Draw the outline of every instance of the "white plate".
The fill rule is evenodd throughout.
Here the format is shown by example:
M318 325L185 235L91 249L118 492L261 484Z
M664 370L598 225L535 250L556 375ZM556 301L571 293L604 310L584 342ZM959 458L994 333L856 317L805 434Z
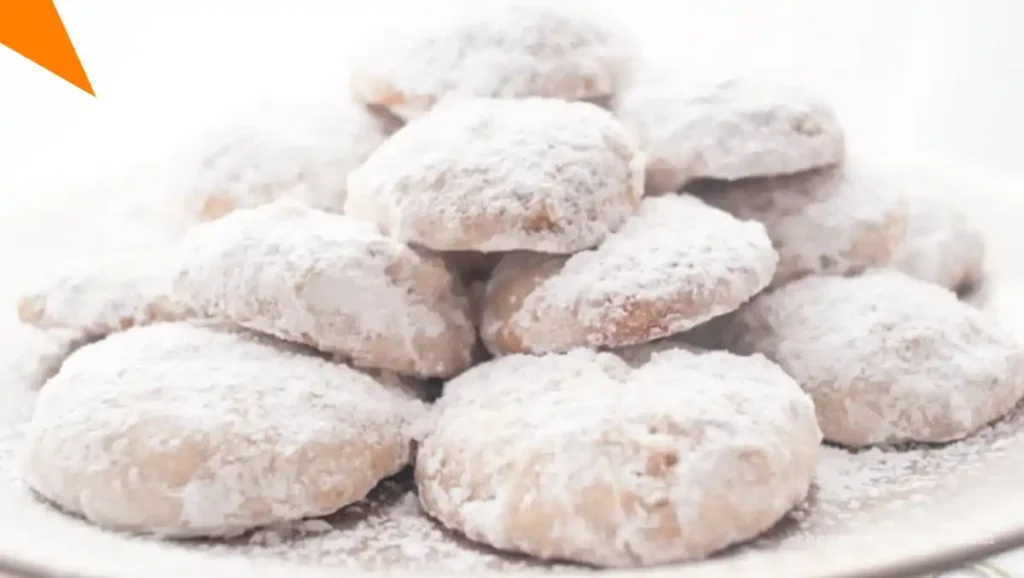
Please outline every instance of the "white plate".
M1024 543L1024 509L1017 506L1024 493L1017 478L1024 469L1024 408L965 441L942 447L852 453L826 447L810 503L756 543L738 547L710 561L667 568L611 572L610 576L881 576L917 574L949 567ZM323 533L267 532L229 544L165 543L101 531L38 502L16 479L16 460L21 425L30 414L34 395L8 370L0 380L0 576L89 576L105 578L232 576L307 578L387 570L389 575L447 575L462 569L476 575L502 571L522 576L552 572L522 558L505 557L454 538L417 513L414 496L379 491L374 506L349 509L331 518L332 529ZM144 195L112 194L112 190L141 190L122 184L72 196L49 192L21 199L0 198L0 259L4 266L0 299L9 306L3 314L0 347L9 367L31 354L15 329L11 301L19 284L69 256L86 256L104 251L164 246L167 238L150 226L159 215ZM1024 337L1024 308L1014 300L1024 286L1024 272L1017 253L1024 249L1024 187L1012 180L932 160L902 155L891 159L918 177L919 193L944 196L962 203L989 235L990 275L985 285L984 306Z

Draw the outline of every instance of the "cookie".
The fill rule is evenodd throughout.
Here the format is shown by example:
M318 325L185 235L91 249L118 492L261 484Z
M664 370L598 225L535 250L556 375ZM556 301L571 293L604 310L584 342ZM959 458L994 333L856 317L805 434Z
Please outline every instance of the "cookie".
M968 294L980 287L984 277L985 245L985 236L966 216L959 208L946 201L921 195L907 195L908 225L905 244L895 257L893 267L912 276L958 292Z
M855 277L808 277L757 297L737 312L715 322L721 344L740 354L760 353L775 361L812 396L826 440L852 447L909 442L946 442L963 438L1010 411L1024 395L1024 348L993 320L944 289L891 270L877 270Z
M591 104L534 98L521 100L477 99L440 105L425 117L402 128L372 154L364 164L350 175L345 212L376 224L387 236L435 250L492 252L526 250L554 253L570 253L594 246L619 227L635 209L644 192L644 159L621 124L609 113Z
M496 548L521 552L545 559L570 560L598 566L642 566L698 559L767 530L807 495L821 438L810 399L791 378L761 356L741 357L722 352L698 354L679 349L656 352L630 365L612 353L579 349L566 353L540 356L512 355L480 365L449 382L434 409L434 427L419 446L414 473L423 510L449 528Z
M536 96L569 100L604 100L615 94L628 75L634 60L632 43L593 20L577 13L542 5L517 2L483 6L448 13L429 22L417 21L412 27L387 35L385 43L367 50L355 63L351 83L356 98L369 105L386 110L406 120L421 116L446 97L520 98Z
M172 298L170 272L165 259L166 255L135 255L131 258L102 260L60 271L22 294L17 303L18 316L22 322L44 329L61 329L83 334L87 338L99 338L116 331L157 322L181 320L195 315L188 307Z
M360 165L398 126L356 105L341 98L274 104L239 113L237 118L198 136L194 144L178 152L170 168L170 195L183 217L183 224L215 220L237 209L251 208L280 199L293 199L326 211L341 212L346 198L348 173Z
M790 176L734 181L702 181L687 187L687 191L741 219L756 220L764 224L781 259L772 285L777 286L794 279L813 274L843 275L857 273L869 267L888 266L905 241L907 222L906 202L898 184L886 174L869 166L857 165L851 162L838 167L817 170Z
M229 322L347 358L357 367L385 369L417 377L449 377L467 368L475 336L464 287L439 259L423 256L406 246L382 236L370 225L345 216L315 210L293 201L280 201L253 209L238 211L220 220L199 225L185 232L173 286L179 300L208 317Z
M597 248L566 257L517 252L504 257L495 270L487 288L482 311L481 334L487 348L496 354L524 352L541 353L570 350L575 347L621 347L650 341L685 330L736 308L766 286L773 276L778 258L762 224L740 221L688 195L645 198L636 215Z
M845 148L844 134L835 113L824 100L799 88L773 85L742 79L732 79L704 86L689 87L677 84L640 84L624 92L616 102L615 112L635 137L647 156L647 188L652 193L678 191L687 183L696 179L715 179L730 180L791 174L837 164L843 159Z
M95 339L79 331L64 329L53 329L45 330L25 324L17 324L11 327L5 326L3 332L2 352L0 350L0 372L11 377L19 384L27 389L37 390L57 373L69 355Z
M364 497L381 479L401 470L410 460L411 442L407 431L426 407L407 392L375 380L365 374L252 333L176 322L132 329L78 350L40 393L27 433L24 479L28 486L53 503L102 527L165 536L231 536L259 526L328 514Z

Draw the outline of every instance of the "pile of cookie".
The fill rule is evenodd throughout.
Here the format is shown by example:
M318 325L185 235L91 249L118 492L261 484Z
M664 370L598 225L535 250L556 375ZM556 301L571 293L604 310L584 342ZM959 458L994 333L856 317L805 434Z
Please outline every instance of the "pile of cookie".
M514 3L451 15L447 22L397 38L353 67L352 98L260 117L204 141L173 192L189 225L167 258L150 254L134 264L66 272L20 299L20 320L63 336L69 357L42 386L28 432L24 481L40 496L103 527L164 536L228 537L268 524L326 515L364 497L380 480L412 465L422 509L446 527L494 548L601 566L645 565L694 560L759 535L807 497L822 440L850 447L958 440L1008 413L1024 395L1024 348L1005 330L954 292L981 281L983 238L956 209L931 198L904 194L907 182L847 154L842 127L827 102L806 90L740 79L702 85L638 76L630 42L603 24L561 9Z

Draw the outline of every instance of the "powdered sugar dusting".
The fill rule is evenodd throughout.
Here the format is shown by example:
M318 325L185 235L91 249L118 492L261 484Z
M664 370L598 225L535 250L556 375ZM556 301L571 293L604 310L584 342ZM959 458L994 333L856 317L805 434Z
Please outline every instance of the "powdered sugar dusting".
M376 224L386 235L437 250L472 250L490 252L516 250L569 253L594 246L623 223L634 211L644 191L644 158L621 123L607 112L591 104L538 98L522 99L469 99L438 106L431 113L399 130L350 176L346 212Z
M876 449L855 453L828 446L821 448L810 499L757 541L730 549L725 555L739 556L756 551L807 548L849 532L870 531L874 519L891 517L902 511L918 509L942 499L943 492L955 492L1003 460L1024 453L1024 408L1018 408L1007 418L957 443L940 446L912 446L895 449ZM323 519L332 528L326 529L322 524L275 527L227 541L207 542L160 542L169 554L182 549L315 564L340 569L392 570L396 569L481 572L489 569L580 570L563 564L548 567L523 557L501 554L458 538L421 514L408 471L382 483L364 500ZM15 458L23 446L23 425L31 415L35 395L5 367L0 388L0 497L9 515L17 515L21 528L44 535L57 535L73 526L77 532L99 535L101 531L52 514L49 507L33 499L20 482ZM14 333L9 322L0 334L7 348ZM112 555L118 551L115 544L146 538L117 537L118 542L108 542Z
M569 559L602 566L636 566L696 559L765 530L806 495L821 438L810 399L791 378L761 356L743 358L722 352L695 353L682 349L656 349L645 361L632 354L633 365L613 354L578 349L566 353L541 356L511 355L479 365L449 382L435 409L438 425L421 444L416 463L416 481L424 507L448 526L484 543L549 559Z
M166 185L168 213L180 217L182 225L218 218L234 210L254 207L280 199L293 199L323 210L341 212L345 202L347 176L398 126L372 114L342 94L246 108L219 128L199 135L176 155L167 168L169 173Z
M629 74L633 63L633 49L630 42L578 10L567 10L565 5L556 8L549 2L527 2L517 1L474 6L464 11L436 11L433 18L417 19L414 24L379 36L386 41L372 47L355 63L352 83L357 96L370 104L385 107L405 119L419 117L445 96L514 98L536 96L570 100L597 99L613 95Z
M371 225L343 216L319 211L289 200L233 213L219 220L194 226L185 233L174 285L175 295L200 313L348 357L358 366L385 369L416 376L444 376L459 372L469 364L475 336L464 288L439 259L421 256L409 248L379 234Z
M686 190L699 196L709 203L740 218L763 222L780 256L780 260L773 286L810 274L852 274L873 266L889 265L906 239L907 210L901 187L905 182L881 167L860 157L846 159L840 167L816 170L789 176L746 179L732 182L702 181L689 185Z
M264 524L326 514L363 497L379 480L403 468L410 459L410 425L422 415L424 404L401 389L301 348L241 330L173 322L132 329L112 336L75 352L41 392L26 432L24 474L26 483L43 496L101 526L169 536L229 536Z
M985 256L985 240L982 232L970 221L965 213L952 203L918 194L907 194L908 218L907 241L893 261L894 267L912 276L954 290L969 290L976 287L982 281Z
M171 270L168 266L167 253L151 251L105 260L94 260L88 266L81 264L61 271L24 292L18 302L18 314L22 321L45 329L62 329L80 332L89 337L100 337L115 331L160 321L173 321L187 318L193 314L189 308L173 299L171 288Z
M529 254L512 254L499 263L488 286L480 334L492 352L530 351L535 352L562 351L578 346L618 347L640 343L683 331L716 316L731 311L762 289L771 280L778 258L762 225L754 222L742 222L688 195L645 198L638 212L599 247L567 258Z
M648 189L654 192L678 191L689 180L701 178L732 180L751 177L790 174L839 163L845 153L844 136L836 115L824 100L800 88L770 84L742 78L735 78L707 85L688 86L683 82L638 84L617 98L616 113L636 138L648 157Z
M760 296L718 323L722 344L739 353L762 353L777 362L812 395L827 440L852 446L913 441L943 442L961 438L1006 413L1024 396L1024 346L996 320L961 302L950 291L891 270L875 270L856 277L807 277Z

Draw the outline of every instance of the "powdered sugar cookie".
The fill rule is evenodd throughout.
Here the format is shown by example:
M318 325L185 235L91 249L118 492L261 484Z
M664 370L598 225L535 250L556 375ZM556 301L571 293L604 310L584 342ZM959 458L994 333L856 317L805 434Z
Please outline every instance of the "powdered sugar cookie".
M27 434L24 479L31 488L64 509L103 527L170 536L227 536L272 523L328 514L365 496L378 481L404 467L410 460L409 427L426 407L406 392L372 379L368 375L252 333L173 322L128 330L77 351L41 392Z
M80 347L90 342L92 338L79 331L63 329L44 330L24 324L16 324L12 327L5 326L2 335L2 348L0 348L0 372L11 376L18 383L29 389L38 389L57 373L67 357Z
M67 329L94 338L131 327L163 321L181 320L194 315L189 308L173 299L171 289L171 272L161 255L149 255L126 259L116 259L94 262L62 271L22 294L17 305L20 321L45 329Z
M194 149L182 151L172 167L170 195L181 204L186 223L214 220L236 209L249 208L285 198L297 200L323 210L341 213L346 197L348 174L366 159L397 126L344 99L318 100L312 98L309 102L279 103L242 113L232 122L200 136Z
M632 366L613 354L579 349L566 353L541 356L513 355L480 365L449 382L435 408L435 425L419 446L415 475L423 508L448 527L489 545L549 559L566 559L602 566L648 565L697 559L766 530L807 495L821 438L810 398L781 370L760 356L745 358L722 352L697 354L679 349L653 353L648 360Z
M495 270L487 288L482 315L481 335L488 348L496 354L563 351L577 347L620 347L646 342L688 329L718 315L732 311L767 285L774 272L778 258L761 224L740 221L688 195L646 198L635 216L597 248L568 257L518 253L505 257Z
M279 201L259 208L236 212L220 220L196 226L185 233L174 289L183 301L208 317L227 321L348 358L355 366L386 369L421 377L450 376L467 368L475 336L464 288L439 259L422 256L406 246L380 235L371 225L350 218L311 209L293 201Z
M513 98L536 96L572 100L601 100L615 93L628 74L633 60L632 44L591 19L576 13L534 3L516 2L476 7L460 12L449 12L429 21L417 21L413 27L387 36L385 45L369 50L355 63L352 84L356 97L369 105L383 108L406 120L421 116L445 96Z
M896 182L872 167L856 166L850 163L841 167L817 170L790 176L729 182L706 181L687 186L687 191L696 194L710 204L731 213L738 218L755 220L764 223L780 258L773 286L810 274L853 274L870 267L889 265L904 242L906 233L906 202Z
M855 277L808 277L761 296L718 323L721 342L738 353L764 353L798 381L814 400L819 422L827 440L849 446L907 442L943 442L962 438L1007 413L1024 395L1024 348L997 323L944 289L891 270L878 270Z
M620 123L605 111L591 104L566 102L550 99L496 100L476 99L438 106L430 114L398 131L349 177L346 212L376 224L387 236L442 251L471 250L486 252L529 250L554 253L569 253L594 246L619 227L634 210L643 194L643 158Z
M621 95L616 104L616 114L634 135L647 156L647 187L652 192L677 191L690 180L702 178L733 180L744 178L790 174L839 163L844 155L844 134L832 108L822 99L796 87L775 86L750 80L731 79L705 86L691 87L667 84L639 85Z
M908 195L908 227L905 244L898 253L893 263L894 267L912 276L956 291L969 292L979 286L984 276L985 240L982 232L971 223L960 209L944 201L919 195Z

